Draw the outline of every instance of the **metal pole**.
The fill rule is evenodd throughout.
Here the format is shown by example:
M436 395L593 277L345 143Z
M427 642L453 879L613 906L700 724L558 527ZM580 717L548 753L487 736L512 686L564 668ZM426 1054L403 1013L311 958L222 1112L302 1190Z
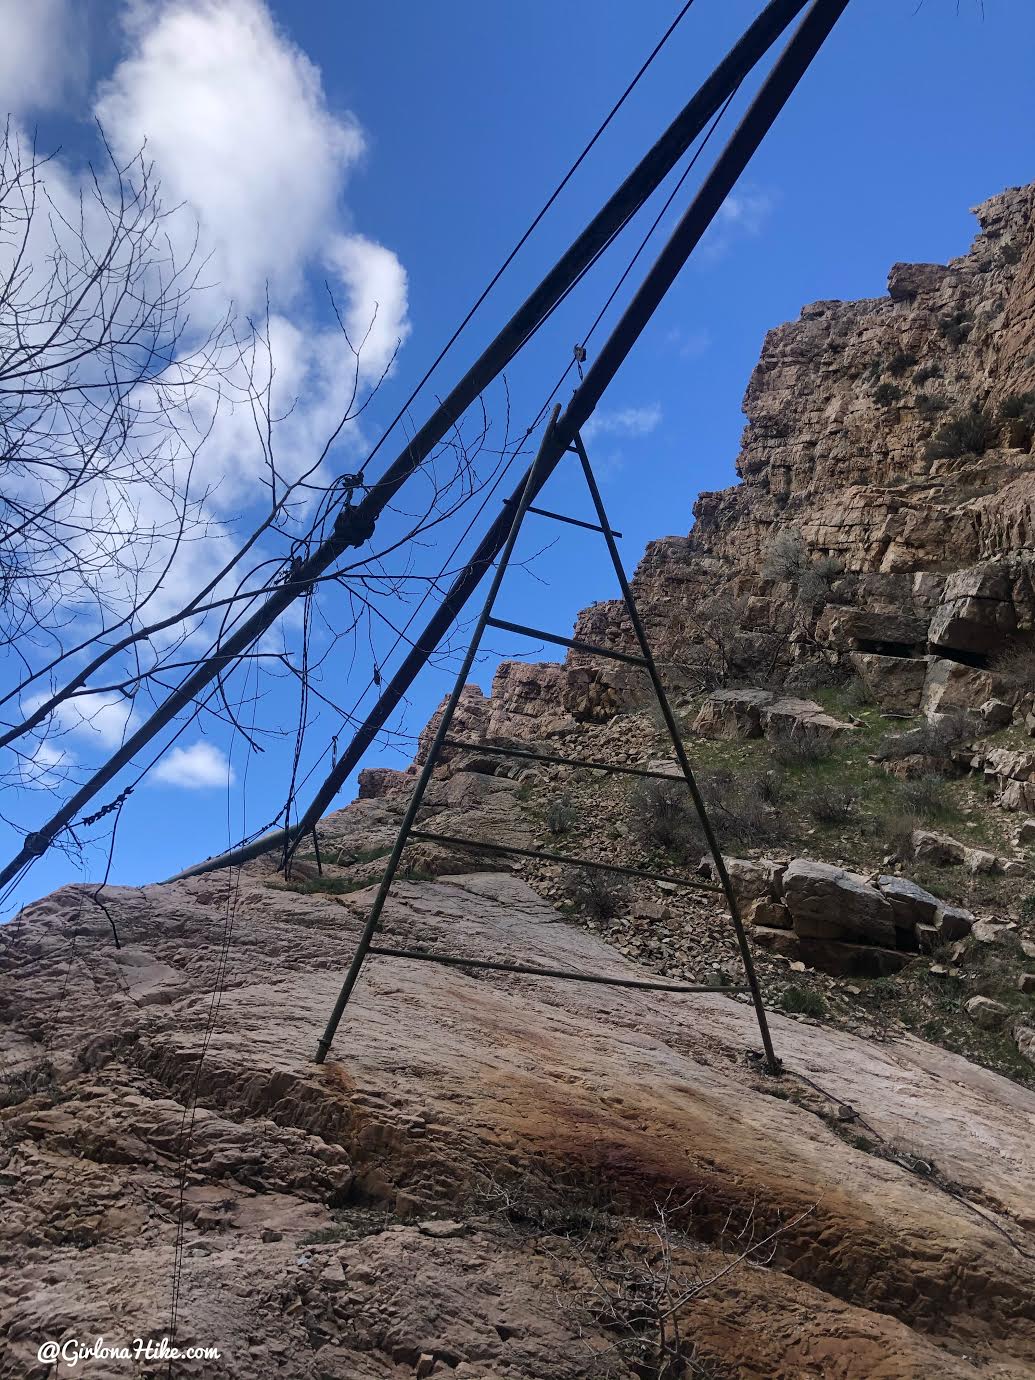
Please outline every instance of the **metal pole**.
M349 969L324 1032L318 1043L316 1062L323 1063L373 940L376 929L405 847L473 664L499 589L509 563L526 510L531 501L534 484L560 409L558 404L553 410L523 492L515 511L509 536L502 552L471 642L443 712L419 778L410 799L383 877Z
M536 496L578 430L586 421L679 271L688 258L845 7L849 0L813 0L813 5L791 39L634 298L590 368L555 430L554 441L541 467L532 498ZM335 767L326 778L294 831L273 831L263 839L185 870L170 881L244 861L307 832L326 810L473 593L483 574L502 547L512 523L506 510L498 516L473 557L456 580ZM532 474L531 467L524 475L512 499L517 502Z
M602 501L581 436L576 434L574 442L633 629L679 763L699 816L730 912L763 1043L767 1065L773 1075L779 1074L783 1069L774 1051L756 972L736 896L703 799L687 755L646 635Z

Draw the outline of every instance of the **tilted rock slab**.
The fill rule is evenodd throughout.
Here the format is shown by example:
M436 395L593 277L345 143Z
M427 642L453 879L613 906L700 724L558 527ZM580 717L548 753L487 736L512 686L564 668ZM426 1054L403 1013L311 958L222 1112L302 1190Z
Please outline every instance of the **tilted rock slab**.
M6 1202L0 1233L0 1374L42 1377L35 1348L51 1334L122 1339L167 1332L184 1164L179 1341L218 1345L225 1358L198 1375L276 1374L296 1380L383 1380L437 1364L461 1380L597 1380L615 1339L587 1311L551 1237L514 1225L503 1206L551 1187L567 1201L623 1202L651 1223L655 1201L689 1205L680 1223L706 1240L750 1219L757 1239L789 1222L770 1266L735 1265L678 1316L681 1334L731 1372L794 1380L808 1373L852 1380L1020 1380L1035 1365L1035 1308L1031 1264L996 1227L1031 1252L1035 1227L1034 1094L913 1037L881 1044L773 1014L773 1037L789 1072L778 1084L756 1073L744 1055L759 1045L751 1007L725 996L665 996L375 958L364 972L326 1065L313 1064L314 1050L373 892L337 898L282 890L270 863L249 867L152 888L106 888L103 898L126 947L179 976L185 995L142 1004L127 986L107 919L85 888L69 887L32 906L0 936L4 994L0 1046L8 1073L1 1163ZM596 937L566 924L516 877L487 873L400 885L386 911L385 942L622 975L642 973ZM856 1108L871 1154L831 1130L836 1097ZM676 1266L712 1278L732 1257L675 1245ZM421 1232L419 1223L437 1217L465 1223L463 1235ZM339 815L324 822L328 835L360 841ZM906 1166L931 1163L957 1197ZM382 801L366 801L358 816L380 825Z

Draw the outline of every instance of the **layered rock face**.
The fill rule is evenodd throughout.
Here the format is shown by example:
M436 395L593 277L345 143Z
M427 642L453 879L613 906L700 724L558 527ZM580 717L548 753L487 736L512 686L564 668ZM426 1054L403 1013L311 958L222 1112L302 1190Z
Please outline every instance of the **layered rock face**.
M1031 451L1035 403L1035 186L1005 191L975 209L981 229L969 253L948 264L894 265L886 297L858 302L821 301L803 309L800 319L770 331L745 394L747 425L737 463L740 485L699 496L691 535L651 542L632 583L658 651L677 666L706 638L703 611L721 590L748 656L780 630L783 663L807 680L808 668L823 666L858 675L889 712L935 715L1000 699L1029 710L1032 686L997 684L996 660L1007 649L1029 646L1035 638L1035 466ZM565 721L607 718L633 691L634 676L571 654L564 669L501 666L482 720L496 732L532 737ZM629 649L633 635L620 603L605 601L581 613L575 635L590 642ZM771 569L774 544L797 542L806 569L824 568L827 588L810 591L792 574Z

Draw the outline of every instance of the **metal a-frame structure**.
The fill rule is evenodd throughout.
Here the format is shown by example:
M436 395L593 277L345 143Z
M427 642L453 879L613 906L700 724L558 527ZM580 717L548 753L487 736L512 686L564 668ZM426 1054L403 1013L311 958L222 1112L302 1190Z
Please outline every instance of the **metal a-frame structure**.
M367 957L371 955L615 986L683 993L749 991L753 1002L769 1071L777 1075L782 1068L775 1054L755 969L737 899L642 624L615 541L618 534L611 528L580 433L566 450L578 456L598 522L589 523L531 505L560 408L554 410L514 512L513 520L470 643L411 796L381 882L347 974L317 1050L316 1062L323 1063ZM677 761L699 817L719 884L677 875L656 873L535 849L524 849L433 832L416 827L424 796L444 747L464 748L546 762L606 770L612 773L674 780L670 774L464 741L449 737L453 718L485 633L488 627L638 666L646 672L659 705ZM405 849L411 840L432 842L492 853L533 857L550 862L681 885L724 895L743 962L746 985L738 989L628 979L377 945L373 942ZM494 617L494 607L525 517L529 512L603 534L639 649L639 655L582 642Z

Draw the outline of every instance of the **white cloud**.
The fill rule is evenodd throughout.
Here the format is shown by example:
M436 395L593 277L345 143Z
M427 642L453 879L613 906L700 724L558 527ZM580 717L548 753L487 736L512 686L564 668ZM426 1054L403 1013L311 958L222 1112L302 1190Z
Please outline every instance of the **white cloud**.
M345 323L352 345L358 349L365 340L361 354L362 372L369 380L378 378L410 331L407 316L407 274L393 252L360 235L336 236L328 249L327 260L339 275L348 292L350 302Z
M188 747L172 747L153 769L152 779L165 784L193 789L224 786L235 783L235 774L227 757L220 749L205 741L201 740Z
M700 357L710 349L712 342L710 332L705 328L686 328L675 326L666 331L662 342L665 353L673 353L684 359L695 359Z
M616 437L634 438L649 435L657 428L662 419L662 410L659 403L644 406L596 412L582 430L583 437L588 440L595 436L606 435Z
M770 192L749 185L732 191L720 207L713 223L700 246L699 257L706 262L713 262L726 254L738 238L755 238L761 234L775 207L777 198Z
M242 309L252 308L262 299L267 281L278 295L294 291L305 263L321 257L338 226L346 175L364 151L364 134L351 113L334 114L327 108L317 67L278 31L261 0L161 0L153 5L135 4L128 27L131 50L99 92L95 112L121 156L131 156L145 141L170 202L186 201L199 219L204 244L214 252L213 274Z
M83 87L86 77L85 14L69 0L0 0L0 100L4 113L19 114L58 107Z
M774 199L768 192L748 188L731 192L719 209L717 219L723 224L736 227L748 235L754 236L760 233L774 207Z
M129 700L117 693L86 693L62 702L55 710L48 722L62 733L75 734L87 741L91 740L105 748L116 748L122 743L130 726L135 726L138 719ZM27 715L32 713L49 697L45 694L37 694L25 702L24 711Z

